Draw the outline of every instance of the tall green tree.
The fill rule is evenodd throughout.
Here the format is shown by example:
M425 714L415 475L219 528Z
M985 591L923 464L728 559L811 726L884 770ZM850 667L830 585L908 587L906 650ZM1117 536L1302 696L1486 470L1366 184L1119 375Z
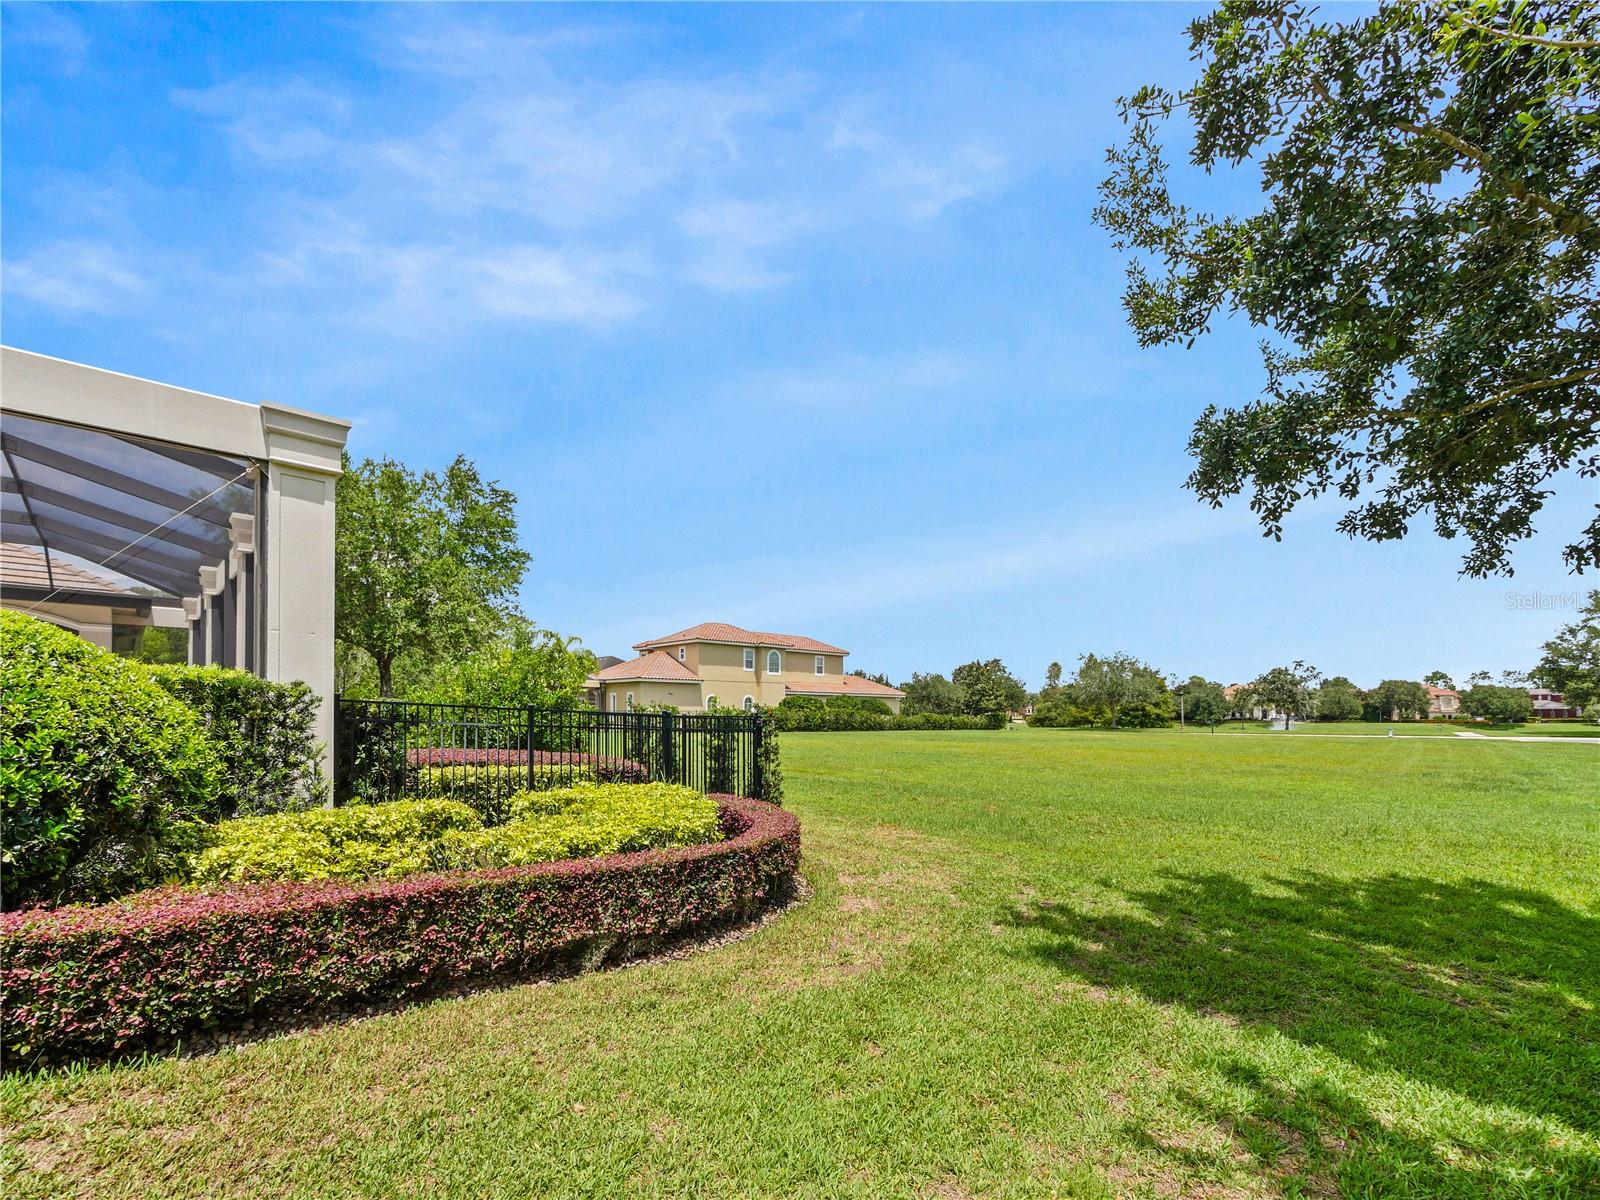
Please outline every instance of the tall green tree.
M1462 707L1470 715L1488 720L1494 723L1517 723L1527 721L1531 714L1531 700L1526 689L1485 684L1478 684L1468 689L1462 696Z
M1314 688L1319 678L1319 671L1298 659L1292 666L1277 667L1266 672L1249 685L1249 691L1255 702L1285 714L1285 732L1293 719L1302 719L1315 715Z
M529 556L517 543L514 494L482 478L475 465L460 456L441 474L430 471L417 473L388 458L354 464L347 456L337 492L336 633L339 642L364 652L373 661L381 696L394 695L394 665L403 656L416 656L429 663L459 653L493 636L510 610Z
M1127 654L1118 653L1103 657L1091 653L1081 656L1077 674L1067 690L1072 703L1083 709L1104 708L1109 716L1109 723L1114 728L1118 727L1125 710L1138 705L1157 710L1170 701L1165 681L1155 669Z
M1302 500L1333 492L1351 504L1338 524L1346 534L1376 540L1400 538L1424 515L1442 537L1466 539L1466 574L1510 573L1510 548L1527 536L1560 471L1600 472L1600 6L1590 0L1390 2L1371 10L1332 10L1339 19L1290 0L1227 0L1188 27L1199 78L1181 91L1145 86L1121 103L1130 136L1113 151L1096 218L1132 256L1124 305L1141 345L1192 344L1222 315L1240 313L1262 330L1267 387L1258 399L1204 411L1192 430L1190 489L1213 506L1246 490L1266 532L1280 538L1285 517ZM1163 127L1177 113L1193 125L1192 162L1207 171L1250 164L1261 173L1262 204L1242 215L1215 215L1192 208L1170 188ZM1600 564L1599 515L1568 542L1563 555L1574 572Z
M1600 703L1600 590L1589 591L1578 620L1561 628L1555 636L1543 645L1543 653L1530 677L1542 687L1562 692L1570 705L1587 711L1592 706Z
M1026 703L1027 691L1023 684L1005 668L998 658L985 661L974 661L958 667L952 672L952 683L961 691L963 711L972 715L1019 710Z
M1423 677L1423 683L1445 689L1453 690L1455 686L1450 676L1444 671L1436 670L1430 672Z
M495 636L460 655L444 658L413 693L415 698L440 702L509 706L570 707L582 698L586 676L595 669L596 658L575 639L540 627L519 613L510 615Z
M1226 698L1223 685L1196 675L1172 688L1174 695L1180 698L1180 713L1184 721L1199 724L1214 725L1226 719L1232 706Z
M902 704L902 712L908 715L931 713L955 715L964 711L962 690L941 674L914 673L911 680L900 684L899 689L906 694Z
M1419 719L1427 716L1429 708L1429 696L1424 686L1416 681L1391 679L1382 681L1368 695L1377 708L1379 719L1385 720L1398 719L1402 720Z
M1361 691L1346 679L1326 679L1316 690L1314 700L1315 712L1319 720L1330 721L1358 720L1364 714Z

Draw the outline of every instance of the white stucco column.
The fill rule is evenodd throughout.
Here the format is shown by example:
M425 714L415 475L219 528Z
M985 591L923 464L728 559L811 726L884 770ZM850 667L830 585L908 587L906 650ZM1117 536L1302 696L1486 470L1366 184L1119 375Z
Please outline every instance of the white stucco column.
M333 776L332 756L334 673L335 490L349 422L265 402L259 407L268 460L261 514L265 531L254 531L258 572L264 576L265 655L260 671L267 679L306 682L323 700L316 732L324 747L324 769L330 781Z
M257 598L247 593L246 582L252 573L246 569L254 553L254 516L244 513L232 513L230 517L229 539L230 551L227 563L228 586L233 592L236 615L233 652L235 666L244 669L252 662L249 642L255 634L253 618L258 609Z
M189 633L187 660L189 666L204 665L200 656L198 625L202 611L202 603L198 597L183 597L182 602L182 611L185 618L184 626Z
M214 614L220 607L220 593L226 582L226 561L218 565L201 567L198 572L202 593L200 598L202 623L205 630L205 643L203 660L199 665L216 665L223 661L219 642L218 619Z

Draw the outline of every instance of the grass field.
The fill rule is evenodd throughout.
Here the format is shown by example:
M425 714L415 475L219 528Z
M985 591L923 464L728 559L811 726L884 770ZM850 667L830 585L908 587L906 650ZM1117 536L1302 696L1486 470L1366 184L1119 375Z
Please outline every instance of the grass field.
M1500 737L1600 737L1600 725L1588 723L1530 723L1504 726L1484 725L1459 726L1441 722L1387 722L1342 721L1338 722L1308 722L1294 725L1288 732L1290 736L1320 735L1325 736L1387 736L1392 728L1395 737L1455 737L1463 733ZM1224 734L1283 734L1284 730L1271 728L1266 722L1232 721L1218 726L1216 732ZM1208 727L1194 727L1189 732L1211 733Z
M1376 1196L1600 1196L1600 747L1567 744L1018 731L785 736L789 804L802 818L813 898L744 941L690 958L541 986L515 986L247 1046L213 1058L166 1060L0 1082L7 1196L667 1197Z

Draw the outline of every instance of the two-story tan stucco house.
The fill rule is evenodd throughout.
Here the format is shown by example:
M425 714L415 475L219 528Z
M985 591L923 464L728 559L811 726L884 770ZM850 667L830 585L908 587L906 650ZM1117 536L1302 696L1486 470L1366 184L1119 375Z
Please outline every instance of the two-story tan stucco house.
M625 711L640 706L671 705L682 711L699 711L715 706L751 709L757 706L776 706L789 696L853 696L881 700L898 713L904 694L898 689L845 673L844 661L849 651L808 637L753 631L725 623L709 622L634 645L640 657L603 668L592 677L598 686L597 703L606 711Z

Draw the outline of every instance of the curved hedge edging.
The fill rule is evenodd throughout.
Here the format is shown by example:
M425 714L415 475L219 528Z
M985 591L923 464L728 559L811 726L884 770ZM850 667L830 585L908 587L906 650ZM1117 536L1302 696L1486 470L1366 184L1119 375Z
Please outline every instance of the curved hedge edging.
M313 1011L344 1001L401 997L468 977L524 969L586 944L659 937L742 918L788 891L800 857L800 830L794 815L767 803L718 795L726 840L705 845L487 871L419 876L390 882L265 884L191 890L157 889L102 906L0 913L0 1013L7 1056L13 1067L146 1048L203 1029L233 1025L258 1014Z

